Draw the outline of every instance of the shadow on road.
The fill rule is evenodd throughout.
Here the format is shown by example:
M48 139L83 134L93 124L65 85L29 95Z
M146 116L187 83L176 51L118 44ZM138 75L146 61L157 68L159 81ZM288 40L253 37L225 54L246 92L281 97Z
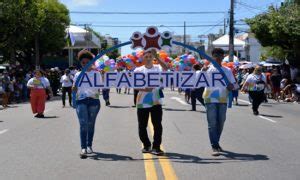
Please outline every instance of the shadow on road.
M234 106L248 107L250 105L248 104L238 104Z
M163 159L168 159L172 161L172 162L183 163L202 164L217 164L233 162L241 162L252 161L265 160L269 160L269 159L266 155L254 154L246 154L236 153L228 151L224 151L221 155L222 156L211 158L201 158L197 156L183 154L177 153L167 152L164 156L160 156L156 158L152 158L151 160ZM151 159L140 159L143 160L149 160Z
M2 122L4 121L0 121L0 123Z
M58 116L46 116L42 118L39 119L46 119L59 118Z
M268 117L279 118L283 118L283 116L274 115L260 114L261 116Z
M133 158L129 156L118 155L116 154L111 154L96 152L94 152L94 154L88 156L89 159L97 160L108 161L129 161L133 160Z
M237 160L247 161L264 160L269 160L269 159L266 155L254 154L245 154L232 152L228 151L224 151L222 154L222 156L232 159Z
M189 111L185 109L180 109L170 108L162 108L166 111Z
M112 105L108 106L108 107L113 108L118 108L116 109L121 108L131 108L131 106L110 106Z

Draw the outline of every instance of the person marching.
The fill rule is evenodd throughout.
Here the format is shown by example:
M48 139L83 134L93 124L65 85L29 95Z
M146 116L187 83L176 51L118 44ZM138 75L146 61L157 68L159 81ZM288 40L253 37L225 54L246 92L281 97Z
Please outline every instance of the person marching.
M81 147L80 158L84 159L87 158L87 154L93 153L92 144L93 146L93 140L95 128L95 124L98 113L100 110L100 102L99 98L100 94L100 90L99 87L87 87L85 86L75 87L75 83L78 77L81 72L77 72L75 75L72 90L76 92L76 112L79 120L80 130L80 135ZM82 67L88 64L94 57L92 53L86 50L81 50L78 55L78 58ZM101 77L101 73L93 69L92 65L85 73L84 77L88 77L88 79L94 79L94 76ZM102 77L98 79L102 82ZM83 78L81 79L83 82Z
M162 114L163 116L162 107L162 100L159 92L159 88L145 88L143 89L138 89L137 100L136 98L137 109L137 113L139 133L139 137L143 144L142 153L152 153L156 155L163 155L164 153L160 147L162 139L162 130L163 132L162 123ZM143 55L143 60L145 64L142 66L135 69L134 72L140 72L144 73L153 72L161 72L163 68L163 70L167 70L168 66L158 56L155 50L150 51L145 51ZM152 145L152 150L151 147L151 143L148 136L147 129L148 124L149 114L151 114L151 121L153 125L154 129L154 138L153 136L154 141ZM159 65L152 64L154 59L158 60Z
M39 70L35 70L34 75L34 77L30 79L27 83L27 87L30 88L30 102L33 114L36 114L35 117L40 118L44 118L45 103L47 98L47 92L46 94L47 88L50 92L51 90L49 80L45 77L43 76L41 71Z
M63 109L65 106L66 93L68 93L69 103L70 106L72 106L72 91L73 77L70 73L70 71L71 70L67 69L63 72L66 73L61 77L60 82L62 85L62 97Z
M201 88L197 88L191 89L191 98L192 110L190 111L196 111L196 100L198 100L205 108L204 99L202 97L204 91L204 87L199 87ZM194 66L193 64L193 69L195 72L198 77L201 70L201 66L199 64L195 64Z
M227 87L206 87L204 91L203 96L206 107L209 137L212 149L212 156L219 156L223 150L219 143L223 129L226 118L227 104L228 94L228 90L230 91L234 88L233 84L235 83L235 79L230 69L226 67L222 67L221 63L224 57L224 50L220 48L215 48L212 52L212 56L221 67L224 72L230 83ZM210 65L206 72L208 76L212 76L214 72L215 73L219 73L219 71L214 65Z
M264 90L267 85L266 78L262 73L262 69L260 66L256 66L252 74L249 75L246 80L241 90L243 92L248 92L252 100L252 106L253 114L255 115L259 115L259 113L258 109L260 105L264 100Z

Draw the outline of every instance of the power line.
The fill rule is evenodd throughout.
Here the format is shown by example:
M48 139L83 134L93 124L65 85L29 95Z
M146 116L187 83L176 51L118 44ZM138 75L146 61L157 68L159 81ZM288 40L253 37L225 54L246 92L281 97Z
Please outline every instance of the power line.
M122 27L126 28L129 27L127 28L140 27L149 27L149 25L103 25L97 24L93 24L90 26L97 27L110 27L115 28ZM197 27L216 27L218 26L223 27L223 24L220 24L224 22L223 21L219 23L214 25L213 24L201 25L186 25L186 27L192 27L190 28ZM180 28L181 27L185 27L182 25L170 25L170 26L168 25L167 27L176 27ZM161 26L159 25L156 27L163 27L165 26ZM238 25L245 25L243 24L235 24ZM76 25L75 23L74 25Z
M90 11L71 11L68 13L73 14L108 14L112 15L116 14L137 15L142 15L157 14L161 15L166 14L223 14L227 12L225 11L201 11L195 12L197 11L191 12L158 12L112 12Z
M151 24L178 24L183 22L181 21L147 21L149 22L141 21L76 21L71 23L76 24L108 24ZM217 21L185 21L190 24L208 23L212 23L214 24L219 22Z

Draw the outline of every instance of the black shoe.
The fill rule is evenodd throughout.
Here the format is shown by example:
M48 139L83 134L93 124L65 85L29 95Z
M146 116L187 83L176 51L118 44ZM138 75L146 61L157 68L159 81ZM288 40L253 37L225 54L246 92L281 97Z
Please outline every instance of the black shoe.
M79 155L81 159L86 159L87 157L87 153L86 149L82 149Z
M223 152L224 151L221 146L217 145L219 146L216 148L219 152Z
M106 101L106 106L109 106L110 104L110 102L108 101Z
M192 109L189 111L196 111L196 109Z
M44 118L44 115L42 114L38 114L34 116L37 118Z
M132 105L131 107L136 107L136 105Z
M253 111L254 116L255 115L259 115L259 112L257 111Z
M142 149L142 153L151 153L151 147L149 146L150 147L145 147Z
M151 153L155 155L160 156L164 155L164 151L163 151L159 148L153 148Z
M220 156L220 151L216 148L212 148L212 154L210 155L215 156Z

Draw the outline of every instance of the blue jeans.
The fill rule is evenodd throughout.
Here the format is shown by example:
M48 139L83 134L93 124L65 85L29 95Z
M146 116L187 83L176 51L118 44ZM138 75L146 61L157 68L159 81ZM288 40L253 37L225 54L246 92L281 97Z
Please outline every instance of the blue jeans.
M226 116L227 104L223 103L207 103L206 106L207 115L208 129L209 136L211 144L212 147L215 148L219 146L219 143L222 132L226 118Z
M79 120L80 128L80 132L81 148L85 150L88 146L91 147L93 142L94 133L96 118L98 113L100 109L100 103L99 99L88 98L81 100L77 101L76 112Z
M102 92L103 98L105 101L109 101L109 97L110 89L102 89Z

